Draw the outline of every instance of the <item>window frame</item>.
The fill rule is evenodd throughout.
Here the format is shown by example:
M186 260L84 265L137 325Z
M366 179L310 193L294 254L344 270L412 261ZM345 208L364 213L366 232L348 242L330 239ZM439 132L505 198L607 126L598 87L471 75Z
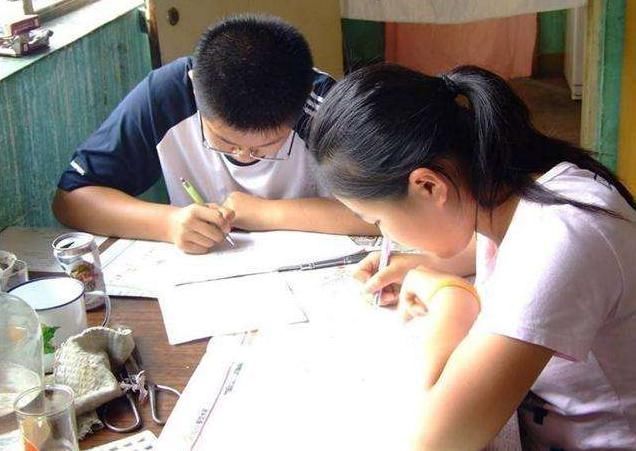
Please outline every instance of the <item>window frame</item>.
M64 15L74 10L81 8L81 7L99 0L57 0L54 4L38 9L34 9L33 0L21 0L22 2L24 14L37 14L39 17L42 23Z

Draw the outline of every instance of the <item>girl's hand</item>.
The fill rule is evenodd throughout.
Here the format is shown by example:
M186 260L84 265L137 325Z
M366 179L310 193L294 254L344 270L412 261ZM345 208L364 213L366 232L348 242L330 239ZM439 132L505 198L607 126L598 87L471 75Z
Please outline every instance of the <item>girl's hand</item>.
M359 263L353 276L358 280L364 284L364 292L371 294L381 290L383 291L380 299L380 305L391 305L397 303L402 282L407 272L412 269L427 262L427 256L419 254L392 254L389 265L378 272L380 256L380 252L373 252L366 257Z
M453 313L454 310L460 312L468 310L468 317L474 318L479 311L480 306L477 294L473 286L461 277L435 271L423 266L419 266L406 274L400 292L398 310L405 322L419 316L427 315L429 311L434 310L457 316L466 316ZM440 305L445 297L461 298L461 300L452 299L449 305Z

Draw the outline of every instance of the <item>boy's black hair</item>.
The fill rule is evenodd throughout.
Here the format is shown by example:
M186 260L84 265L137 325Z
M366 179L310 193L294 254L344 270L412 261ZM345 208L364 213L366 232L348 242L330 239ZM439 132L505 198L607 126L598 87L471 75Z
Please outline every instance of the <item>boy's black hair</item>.
M225 18L204 32L196 48L194 57L193 82L198 107L204 117L211 119L219 118L232 127L244 131L257 131L274 129L286 125L293 125L299 117L312 86L313 76L313 61L308 43L299 31L289 24L276 17L263 15L239 15Z
M480 207L492 210L513 195L542 204L570 204L587 211L621 217L613 211L560 196L535 182L535 175L544 173L565 160L592 172L613 185L633 209L636 203L630 191L609 169L593 158L591 153L571 144L542 134L532 125L527 107L502 78L486 70L472 66L461 66L439 77L428 76L397 65L383 64L360 69L343 79L330 91L313 120L309 145L319 164L319 172L334 194L355 199L401 198L407 194L409 174L419 167L428 167L444 175L456 185L458 173ZM464 96L468 102L467 106L457 101L457 96Z

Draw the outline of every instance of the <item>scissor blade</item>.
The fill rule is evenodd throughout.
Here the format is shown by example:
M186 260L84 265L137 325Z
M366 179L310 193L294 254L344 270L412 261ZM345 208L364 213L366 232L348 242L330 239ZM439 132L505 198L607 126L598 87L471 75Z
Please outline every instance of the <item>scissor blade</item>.
M124 364L125 371L128 373L128 377L135 376L139 374L143 369L139 361L136 356L140 354L137 352L136 354L135 352L137 348L135 348L129 357Z

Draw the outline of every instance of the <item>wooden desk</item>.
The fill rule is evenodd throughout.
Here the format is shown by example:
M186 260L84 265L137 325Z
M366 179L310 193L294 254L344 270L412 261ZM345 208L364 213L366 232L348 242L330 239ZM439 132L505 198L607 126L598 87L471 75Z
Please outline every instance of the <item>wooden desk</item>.
M120 298L112 297L113 306L111 320L111 325L123 324L132 328L136 343L142 356L144 367L156 383L168 385L182 392L205 351L207 344L207 339L176 346L170 345L167 339L158 301L154 299L128 298ZM125 434L115 433L104 429L88 436L80 442L80 449L86 449L120 439L132 434ZM163 428L152 421L149 404L147 403L139 407L143 422L142 429L150 429L158 436ZM161 414L165 419L174 405L176 399L168 393L159 403L163 409ZM100 324L103 318L103 309L88 313L88 321L90 326L95 326ZM113 408L113 418L117 418L117 413L121 414L122 422L129 420L124 409Z

